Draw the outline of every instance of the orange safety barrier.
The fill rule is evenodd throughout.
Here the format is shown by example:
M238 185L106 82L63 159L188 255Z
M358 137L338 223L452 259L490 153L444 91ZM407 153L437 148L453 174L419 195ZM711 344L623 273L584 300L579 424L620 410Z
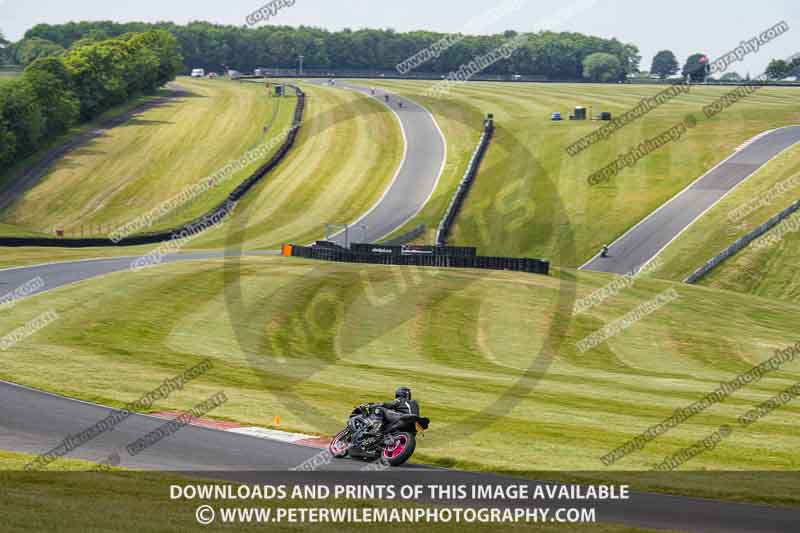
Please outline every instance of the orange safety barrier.
M282 256L286 257L290 257L292 256L293 248L291 244L284 244L282 247Z

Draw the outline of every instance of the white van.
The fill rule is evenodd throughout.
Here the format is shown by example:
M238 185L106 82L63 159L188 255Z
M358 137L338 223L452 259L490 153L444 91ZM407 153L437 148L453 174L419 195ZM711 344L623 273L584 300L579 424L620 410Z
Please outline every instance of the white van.
M198 78L204 77L205 73L204 69L200 68L196 68L191 71L191 77Z

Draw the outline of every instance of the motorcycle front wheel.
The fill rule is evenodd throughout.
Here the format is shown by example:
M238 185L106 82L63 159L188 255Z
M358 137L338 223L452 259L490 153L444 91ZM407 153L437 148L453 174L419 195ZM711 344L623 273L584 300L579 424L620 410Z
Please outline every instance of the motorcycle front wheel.
M336 435L329 446L329 451L334 458L343 458L347 456L350 445L348 437L349 432L348 430L344 430Z
M392 435L393 440L392 444L388 445L383 449L382 456L382 460L392 466L399 466L406 462L412 455L415 449L416 443L415 434L407 432L400 432Z

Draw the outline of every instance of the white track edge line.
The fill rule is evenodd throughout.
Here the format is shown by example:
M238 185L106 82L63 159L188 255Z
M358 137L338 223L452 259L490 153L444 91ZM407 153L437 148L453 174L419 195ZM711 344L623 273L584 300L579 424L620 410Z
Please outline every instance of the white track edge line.
M620 236L609 244L610 248L652 217L674 200L680 196L716 169L741 152L742 151L735 151L711 168L657 208ZM789 128L797 127L797 125L791 125L766 131L761 133L750 139L754 139L760 135L766 136L765 133L770 133ZM598 252L577 270L582 270L601 254ZM757 171L770 161L767 161L755 170ZM652 257L648 262L652 261Z
M643 269L652 262L670 245L677 239L705 214L716 206L742 185L747 182L756 174L782 155L787 151L800 144L800 139L781 151L760 166L744 179L743 179L701 213L698 215L682 229L668 242L662 247L645 263L639 267L639 270Z

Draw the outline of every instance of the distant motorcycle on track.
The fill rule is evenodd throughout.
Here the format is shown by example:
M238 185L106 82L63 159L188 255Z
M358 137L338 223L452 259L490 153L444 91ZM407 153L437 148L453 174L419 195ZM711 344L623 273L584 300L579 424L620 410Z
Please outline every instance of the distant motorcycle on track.
M417 434L425 431L429 425L429 419L412 414L406 414L387 409L379 402L378 404L365 404L355 408L352 412L345 429L335 436L329 447L330 454L336 458L350 457L371 460L379 459L391 466L399 466L409 460L415 450Z

